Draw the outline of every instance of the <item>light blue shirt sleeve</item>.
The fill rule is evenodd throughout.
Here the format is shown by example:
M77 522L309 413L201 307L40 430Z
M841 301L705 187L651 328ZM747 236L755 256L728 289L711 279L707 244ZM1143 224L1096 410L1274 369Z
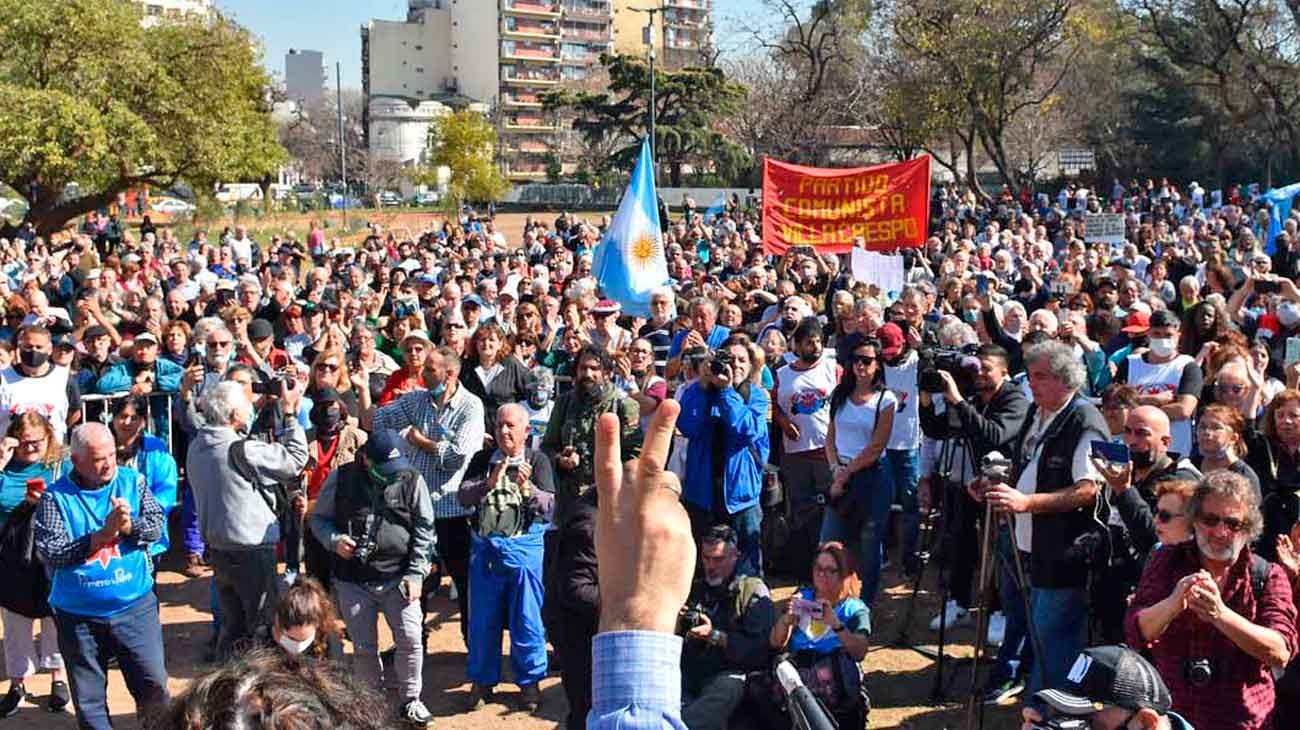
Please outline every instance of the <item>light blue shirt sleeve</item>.
M680 662L682 639L672 634L643 631L625 631L598 634L593 641L593 705L587 719L587 730L687 730L681 719L681 685Z

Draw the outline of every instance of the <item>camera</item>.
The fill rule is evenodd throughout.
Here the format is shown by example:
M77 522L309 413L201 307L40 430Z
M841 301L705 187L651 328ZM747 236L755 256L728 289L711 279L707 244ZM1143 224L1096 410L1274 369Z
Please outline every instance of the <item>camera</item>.
M1213 667L1209 658L1193 658L1185 661L1183 668L1184 679L1190 687L1199 688L1208 687L1214 678Z
M676 633L681 636L685 636L690 630L702 625L708 620L707 612L698 604L688 605L679 613L676 628Z
M415 301L407 300L398 300L394 305L393 312L395 317L399 319L403 319L416 313L419 304Z
M1012 461L1003 456L1000 452L995 451L989 453L982 458L980 464L980 475L995 483L1006 483L1011 475Z
M254 382L250 385L253 395L268 395L275 396L279 394L282 385L291 390L294 388L295 382L292 378L287 378L282 375L278 375L270 380Z
M713 354L710 363L710 370L716 376L721 376L725 370L733 367L734 363L734 357L731 352L724 350L719 350Z
M353 558L360 562L365 563L373 556L377 548L377 544L374 535L376 516L372 513L366 515L359 525L356 520L350 521L350 535L356 543L356 547L353 553Z
M1254 291L1259 294L1274 294L1280 292L1280 283L1274 279L1262 279L1256 281L1254 285Z
M981 370L979 360L974 356L978 350L978 345L968 345L960 348L935 348L922 356L918 371L918 385L923 391L931 393L941 393L947 388L938 371L948 372L955 380L961 393L968 394L974 391L973 375Z

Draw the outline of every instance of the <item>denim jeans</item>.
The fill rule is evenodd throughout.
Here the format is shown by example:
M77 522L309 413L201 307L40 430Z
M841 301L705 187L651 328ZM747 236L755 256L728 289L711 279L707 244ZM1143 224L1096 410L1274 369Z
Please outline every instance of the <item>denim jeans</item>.
M998 592L1006 623L1003 641L998 652L996 664L990 679L990 686L995 686L1024 674L1033 659L1033 649L1028 632L1027 615L1014 563L1012 538L1006 527L998 527L996 574ZM1027 553L1022 555L1027 565Z
M1086 587L1073 588L1032 588L1030 595L1031 624L1038 633L1043 655L1033 664L1029 692L1036 692L1045 688L1060 686L1078 655L1086 647L1088 616L1088 599Z
M891 473L894 490L894 500L902 509L900 518L902 547L900 558L905 569L911 571L919 569L919 555L918 548L921 520L918 496L919 474L919 449L887 449L884 454L884 461Z
M852 524L831 505L824 512L819 542L840 541L857 555L858 571L862 584L860 599L870 607L879 587L882 564L882 548L885 539L890 507L894 492L891 472L881 461L872 467L856 473L849 480L846 494L866 494L867 516L860 526Z
M200 530L195 499L193 489L186 478L181 488L182 498L182 511L181 524L183 532L184 546L187 554L202 555L205 549Z
M167 680L158 600L151 590L125 610L108 617L90 617L59 612L55 613L60 648L67 670L79 728L83 730L107 730L112 727L107 700L107 662L110 656L117 658L124 681L137 706L137 715L168 702Z

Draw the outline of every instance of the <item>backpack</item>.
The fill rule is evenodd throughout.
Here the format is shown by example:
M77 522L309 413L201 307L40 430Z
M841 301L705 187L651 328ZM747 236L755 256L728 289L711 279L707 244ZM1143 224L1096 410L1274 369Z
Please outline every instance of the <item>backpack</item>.
M531 524L533 511L529 500L513 482L506 478L500 483L493 486L485 493L477 508L477 532L482 537L515 537L527 531Z

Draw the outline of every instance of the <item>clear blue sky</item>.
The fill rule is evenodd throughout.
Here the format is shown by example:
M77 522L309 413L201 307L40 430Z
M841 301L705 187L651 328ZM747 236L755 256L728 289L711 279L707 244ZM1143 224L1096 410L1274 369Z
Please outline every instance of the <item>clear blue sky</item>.
M345 88L360 88L360 27L373 18L400 19L405 17L407 0L217 0L216 5L262 39L265 55L264 64L279 77L283 77L283 58L290 48L321 50L331 81L336 61L342 63L342 81ZM715 0L716 38L725 51L731 52L737 45L737 18L752 20L763 16L761 0ZM472 0L485 3L491 0Z

